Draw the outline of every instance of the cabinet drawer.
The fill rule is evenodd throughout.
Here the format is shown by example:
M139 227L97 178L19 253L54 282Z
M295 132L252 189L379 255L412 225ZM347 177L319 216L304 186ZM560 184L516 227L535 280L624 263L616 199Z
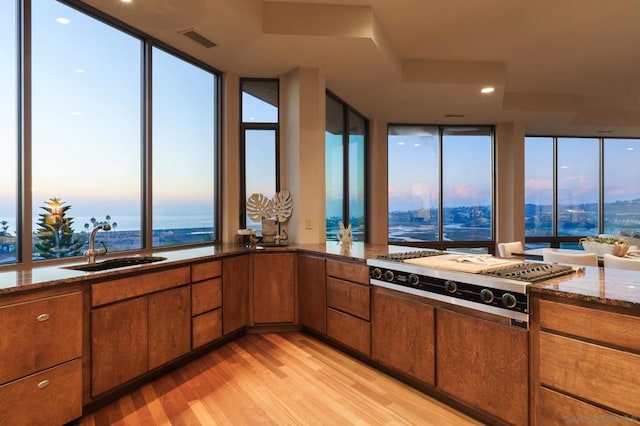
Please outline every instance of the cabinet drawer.
M634 416L640 416L640 355L604 347L541 331L539 347L539 368L540 382L556 389L566 391L573 395Z
M221 319L222 309L216 309L216 310L197 316L192 319L192 348L196 348L205 344L213 341L222 336L222 323Z
M0 308L0 328L2 335L0 339L0 383L7 382L82 356L82 296L80 292L69 294L28 302L11 305Z
M368 321L370 320L370 287L331 278L327 278L327 305L341 311L351 314Z
M70 362L6 384L0 387L0 423L8 425L62 425L82 416L82 361L78 359Z
M572 305L558 303L546 300L540 300L539 315L541 328L547 330L553 330L592 340L640 351L640 333L631 332L631 330L640 330L640 317L626 315ZM597 326L590 326L590 324L597 324Z
M327 336L332 338L360 352L369 356L371 352L371 330L370 323L345 313L329 308L327 311Z
M369 276L368 267L365 265L327 260L326 265L327 275L334 277L359 283L367 285L369 284Z
M638 425L640 422L633 421L632 419L618 415L556 392L545 388L540 388L539 393L539 404L537 404L536 420L535 424L540 425L566 424L583 425L587 424L614 425Z
M191 300L192 306L192 315L197 315L213 309L219 308L222 304L222 280L219 278L207 280L199 283L192 284Z
M222 262L219 260L215 261L195 264L191 266L191 278L192 282L195 282L207 279L209 279L221 276L222 270Z
M134 276L91 285L92 299L92 307L98 306L130 298L147 294L166 289L190 283L190 266L183 267Z

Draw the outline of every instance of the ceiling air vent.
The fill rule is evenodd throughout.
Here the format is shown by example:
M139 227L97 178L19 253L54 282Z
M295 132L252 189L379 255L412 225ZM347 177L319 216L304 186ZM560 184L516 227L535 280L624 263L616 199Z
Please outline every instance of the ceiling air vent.
M447 118L463 118L466 116L463 114L445 114L444 117Z
M206 48L210 48L216 46L216 44L200 34L195 31L191 29L181 32L181 34L196 42Z

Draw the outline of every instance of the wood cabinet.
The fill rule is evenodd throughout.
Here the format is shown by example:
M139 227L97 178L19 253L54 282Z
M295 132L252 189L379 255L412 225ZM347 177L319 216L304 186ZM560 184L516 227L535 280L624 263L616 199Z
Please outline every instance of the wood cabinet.
M168 270L138 275L91 285L91 395L95 397L115 388L153 369L169 362L187 353L190 349L191 324L190 303L190 268L186 266Z
M486 412L509 424L521 425L528 423L528 332L522 329L465 315L444 309L436 308L436 385L439 390L475 408Z
M196 348L220 338L222 334L222 261L216 260L192 265L191 307L192 323L192 347Z
M371 354L370 294L368 271L367 265L331 260L326 260L327 280L327 336L368 356Z
M372 358L377 361L423 383L435 386L435 308L428 304L428 299L378 287L374 287L372 298Z
M62 425L80 417L82 413L82 362L79 358L61 365L39 372L0 386L0 425L26 425L33 426Z
M191 337L189 332L191 325L190 290L188 286L184 286L148 296L148 307L149 369L153 369L173 360L190 351L191 347Z
M37 292L24 297L10 297L0 301L0 328L2 335L0 342L0 424L16 425L36 425L64 424L82 416L82 321L83 301L82 294L76 286L72 291L47 291Z
M140 297L92 310L91 319L92 360L91 364L92 370L92 396L99 395L148 371L148 299Z
M640 332L640 317L636 311L579 301L536 295L534 299L534 319L532 323L532 336L534 359L532 371L532 381L534 385L532 423L542 425L564 422L582 424L598 421L603 424L639 424L630 417L640 418Z
M222 259L223 290L222 326L224 335L241 329L247 326L249 322L249 301L250 279L250 266L249 255L240 255Z
M302 325L322 334L326 334L327 303L325 258L302 254L299 254L297 267L298 273L298 300L300 320Z
M296 322L295 263L296 253L257 253L253 255L253 324L292 323Z

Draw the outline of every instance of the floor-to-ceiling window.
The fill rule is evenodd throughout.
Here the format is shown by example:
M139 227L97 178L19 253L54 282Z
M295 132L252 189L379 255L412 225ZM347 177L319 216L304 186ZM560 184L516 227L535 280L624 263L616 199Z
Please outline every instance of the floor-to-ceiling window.
M53 0L32 1L32 203L34 239L34 258L50 258L83 255L86 237L78 232L92 230L91 218L103 222L108 215L121 233L104 233L99 236L111 251L122 249L137 249L141 247L141 141L142 77L140 56L142 41ZM50 210L56 211L54 199L69 209L57 220ZM124 235L124 230L129 231L126 247L112 237ZM56 220L69 223L59 228Z
M254 220L247 215L246 202L252 194L262 194L268 199L272 198L279 189L278 168L279 99L279 84L277 79L241 79L241 163L244 171L242 182L241 226L253 229L261 235L262 225L261 220Z
M216 176L215 172L216 156L215 144L216 126L215 118L217 93L216 76L211 72L158 48L152 49L152 134L153 206L153 247L206 242L215 240Z
M326 102L325 159L326 211L326 240L336 240L341 221L345 227L350 225L354 241L366 241L366 197L366 173L365 169L368 134L368 121L352 108L332 94L327 93Z
M216 221L218 204L217 159L219 111L219 77L216 71L153 40L98 18L54 0L20 0L1 4L0 92L3 100L0 112L0 143L3 165L0 169L0 264L82 256L88 245L88 236L91 230L107 223L111 225L109 232L101 231L96 239L112 252L184 244L206 243L217 239ZM16 248L20 244L33 253L26 259L21 259ZM19 214L17 207L26 202L31 202Z
M468 249L474 251L490 251L493 245L493 129L488 126L437 126L415 125L389 125L388 130L388 208L389 220L388 242L443 249L448 248Z
M640 233L640 174L634 166L640 159L640 139L632 139L573 137L532 137L525 137L525 234L528 247L556 247L577 248L580 238L591 235L621 233L631 235Z
M0 66L0 118L0 201L0 265L16 262L18 249L17 245L19 228L17 210L17 197L18 159L17 155L18 139L18 52L17 31L16 24L18 23L16 1L3 1L0 5Z

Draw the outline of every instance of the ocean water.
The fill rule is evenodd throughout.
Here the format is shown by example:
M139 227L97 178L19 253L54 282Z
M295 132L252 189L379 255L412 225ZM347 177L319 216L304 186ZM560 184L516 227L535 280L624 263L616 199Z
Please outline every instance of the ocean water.
M213 218L209 215L179 215L174 216L160 216L154 217L153 226L153 230L166 229L176 229L213 227ZM117 227L113 230L122 231L139 231L141 227L141 221L139 216L115 216L111 218L111 223L117 223ZM73 229L77 232L81 232L86 231L85 224L89 224L89 231L93 228L90 222L91 217L78 216L73 218ZM16 235L16 221L0 217L0 220L6 220L9 227L8 232L12 235ZM38 228L37 224L38 217L33 218L33 228L36 232ZM98 220L104 220L104 218L95 217Z

